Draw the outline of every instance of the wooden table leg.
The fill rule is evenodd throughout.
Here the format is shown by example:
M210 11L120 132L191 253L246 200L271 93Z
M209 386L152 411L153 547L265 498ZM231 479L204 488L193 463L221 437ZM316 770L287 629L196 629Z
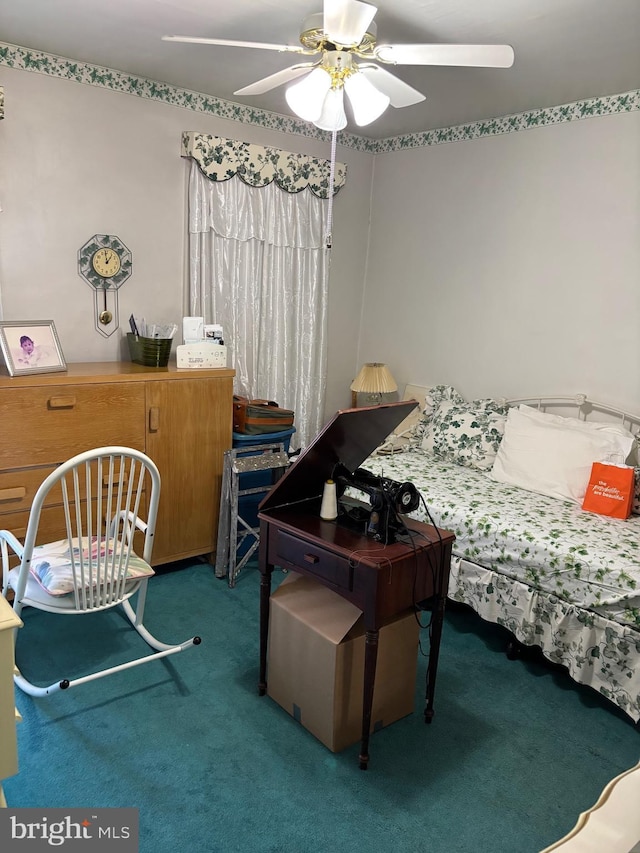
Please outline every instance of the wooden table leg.
M266 694L267 686L266 675L269 620L269 612L271 585L273 566L265 562L265 565L260 565L261 576L260 581L260 659L258 693L262 696ZM262 557L259 562L262 563Z
M365 650L364 673L363 702L362 733L359 760L359 769L367 770L369 758L369 745L372 711L378 648L379 630L366 630L365 635Z
M431 630L429 660L426 679L426 705L424 713L425 723L431 723L435 712L433 709L435 688L437 669L444 618L446 599L446 595L440 594L435 598L434 605L434 609L432 613L432 623Z

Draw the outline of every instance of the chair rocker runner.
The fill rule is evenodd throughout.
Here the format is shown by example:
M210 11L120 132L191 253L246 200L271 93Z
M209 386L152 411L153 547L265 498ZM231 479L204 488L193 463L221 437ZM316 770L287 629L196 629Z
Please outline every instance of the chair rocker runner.
M38 488L32 504L23 545L9 530L0 530L0 547L2 562L2 593L6 598L10 589L14 593L13 608L19 618L24 606L64 615L85 615L121 606L132 626L155 652L74 679L63 678L45 687L34 686L16 667L14 682L30 696L44 696L182 651L201 642L198 636L179 644L166 644L155 638L145 627L143 621L148 580L154 573L150 566L160 490L160 475L154 462L143 453L130 448L114 446L99 448L76 455L55 469ZM44 507L49 513L62 514L67 539L37 546ZM143 535L142 559L133 549L136 530ZM11 551L21 560L15 568L10 567ZM147 498L146 522L139 516ZM20 641L16 635L16 663L19 657ZM136 593L135 606L129 601Z

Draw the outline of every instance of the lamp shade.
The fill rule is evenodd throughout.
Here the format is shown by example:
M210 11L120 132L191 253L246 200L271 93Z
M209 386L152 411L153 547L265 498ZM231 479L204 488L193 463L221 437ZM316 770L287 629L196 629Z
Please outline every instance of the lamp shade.
M355 121L360 126L364 126L379 118L389 105L390 101L389 96L381 92L361 73L354 73L344 82L344 88L351 104Z
M301 118L315 123L321 115L326 97L331 88L331 79L330 74L322 68L316 68L299 82L289 88L285 93L285 97L292 110Z
M398 386L389 369L384 363L366 363L362 367L350 387L351 391L356 392L374 394L381 394L395 392Z
M344 96L342 88L338 89L330 88L325 97L320 115L314 122L317 127L326 131L341 130L346 126L347 120L344 108Z

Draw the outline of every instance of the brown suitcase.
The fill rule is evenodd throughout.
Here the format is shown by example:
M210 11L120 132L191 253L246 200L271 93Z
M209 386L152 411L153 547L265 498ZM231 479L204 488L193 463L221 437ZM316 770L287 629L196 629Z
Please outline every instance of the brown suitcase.
M233 401L233 428L234 432L250 435L257 435L288 430L294 425L294 411L279 407L277 402L259 399L249 400L248 398L235 395Z

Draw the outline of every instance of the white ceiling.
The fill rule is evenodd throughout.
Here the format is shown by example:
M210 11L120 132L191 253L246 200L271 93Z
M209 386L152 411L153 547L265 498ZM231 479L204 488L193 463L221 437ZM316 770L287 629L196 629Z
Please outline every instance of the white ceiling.
M350 122L347 131L376 139L466 123L640 88L640 0L378 0L376 20L379 43L507 43L515 48L515 65L509 69L401 66L387 69L426 95L425 102L400 109L389 108L377 122L363 129ZM134 74L235 102L290 116L282 87L262 95L240 98L233 91L301 60L296 55L254 49L162 42L160 36L173 34L297 45L302 19L322 9L322 0L0 0L0 41L18 45Z

